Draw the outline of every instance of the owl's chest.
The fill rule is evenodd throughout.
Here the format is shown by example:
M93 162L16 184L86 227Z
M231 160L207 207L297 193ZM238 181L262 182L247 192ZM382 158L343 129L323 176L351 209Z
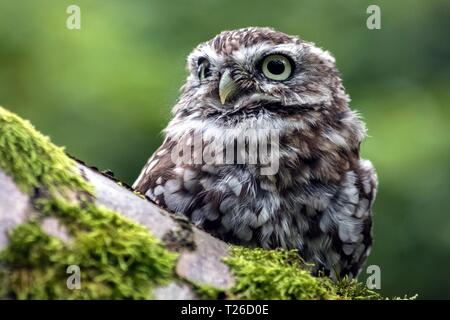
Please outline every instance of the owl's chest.
M210 199L219 199L217 203L211 202L205 204L206 208L194 210L192 218L209 231L215 233L225 240L237 243L242 243L270 248L271 247L301 248L307 238L319 232L320 214L329 204L331 194L323 186L310 184L307 188L300 188L295 182L295 177L287 177L287 173L270 176L255 175L253 168L244 167L233 170L226 170L216 175L210 176L210 183L207 187L206 197ZM279 179L288 179L292 182L284 182L284 187L280 189Z
M201 134L193 136L183 131L187 141L183 144L184 138L178 139L178 144L191 146L182 155L188 154L190 159L199 160L198 164L190 162L178 164L174 170L175 178L162 187L155 191L170 210L184 213L196 224L226 240L239 243L253 244L264 247L276 247L301 248L308 237L317 235L320 231L321 214L327 207L338 188L336 182L340 176L336 159L325 157L326 152L322 150L317 157L312 152L322 145L319 140L310 141L301 137L287 139L287 134L291 131L281 130L263 130L263 123L259 123L256 131L248 127L228 130L220 129L211 124L203 128Z

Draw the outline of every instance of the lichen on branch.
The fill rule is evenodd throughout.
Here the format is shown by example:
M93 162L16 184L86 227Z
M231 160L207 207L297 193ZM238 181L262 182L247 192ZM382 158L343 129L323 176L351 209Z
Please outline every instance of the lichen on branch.
M344 279L338 282L334 282L328 277L318 277L312 276L307 265L300 259L296 250L267 250L256 248L233 247L230 257L225 260L235 275L237 284L230 290L230 294L236 298L245 299L329 299L337 300L358 299L381 299L380 295L354 280Z
M118 213L98 206L92 202L93 188L77 171L74 161L67 157L62 148L56 147L44 136L35 130L31 124L0 107L0 169L12 177L17 185L26 193L32 197L34 207L39 214L26 223L19 226L11 233L8 247L0 253L0 262L7 266L2 270L0 286L4 294L21 299L59 299L82 298L86 299L119 298L145 299L151 297L151 288L159 284L163 284L173 277L177 254L170 252L145 228L127 219ZM55 217L67 229L72 240L68 243L45 233L40 226L45 217ZM82 290L69 290L66 285L66 268L70 265L78 265L82 273ZM78 197L75 201L71 198L74 193Z
M17 185L26 193L31 194L38 188L45 188L52 192L57 193L65 189L83 190L92 191L89 185L75 170L75 162L64 154L64 149L56 146L50 142L49 138L36 131L32 125L27 121L1 107L0 108L0 168L7 174L12 177Z

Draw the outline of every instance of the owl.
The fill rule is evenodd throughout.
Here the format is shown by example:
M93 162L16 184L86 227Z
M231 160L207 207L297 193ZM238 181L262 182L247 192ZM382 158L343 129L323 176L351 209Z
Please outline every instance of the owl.
M349 108L349 97L346 93L332 55L309 42L277 31L271 28L251 27L221 33L194 49L187 61L189 75L181 90L180 96L172 111L173 117L164 131L165 140L148 161L132 187L171 212L184 215L194 224L215 236L230 243L254 247L296 249L303 260L314 265L311 272L329 275L333 279L357 276L371 249L372 243L372 208L377 188L377 176L370 161L361 159L359 153L360 145L366 134L365 126L357 113Z

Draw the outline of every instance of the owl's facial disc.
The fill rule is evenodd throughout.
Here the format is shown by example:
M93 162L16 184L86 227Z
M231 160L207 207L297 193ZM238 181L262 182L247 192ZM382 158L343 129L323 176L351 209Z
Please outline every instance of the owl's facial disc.
M223 32L212 39L199 45L188 57L188 68L190 72L187 82L183 87L179 102L174 108L174 112L184 116L207 118L219 117L223 119L237 121L269 115L286 117L286 115L295 117L299 113L304 113L312 109L317 110L330 107L336 99L347 101L336 67L334 59L328 52L298 38L281 33L268 28L247 28Z

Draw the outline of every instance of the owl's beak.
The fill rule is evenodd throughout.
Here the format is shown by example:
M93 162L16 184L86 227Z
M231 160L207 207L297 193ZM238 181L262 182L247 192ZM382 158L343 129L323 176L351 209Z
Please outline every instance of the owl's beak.
M219 95L222 106L226 103L227 99L230 99L237 91L238 87L235 81L231 78L230 72L231 71L227 70L222 74L219 84Z

